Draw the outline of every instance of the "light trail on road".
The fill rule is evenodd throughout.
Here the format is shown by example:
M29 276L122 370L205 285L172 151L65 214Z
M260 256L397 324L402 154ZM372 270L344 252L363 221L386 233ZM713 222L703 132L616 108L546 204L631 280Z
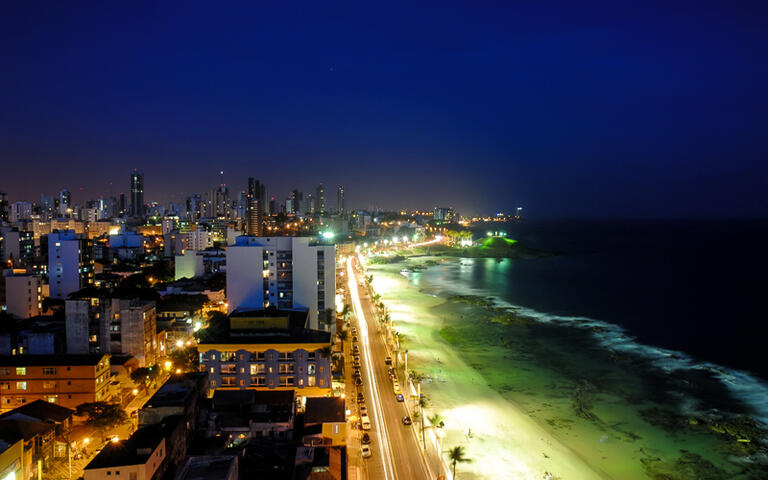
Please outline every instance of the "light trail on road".
M376 431L379 438L378 445L384 472L385 478L395 480L396 478L390 447L383 416L383 411L377 385L372 367L373 361L370 351L367 323L360 300L357 283L357 278L353 270L352 257L347 258L348 286L354 312L358 321L359 337L365 362L364 366L366 373L371 411L376 419Z

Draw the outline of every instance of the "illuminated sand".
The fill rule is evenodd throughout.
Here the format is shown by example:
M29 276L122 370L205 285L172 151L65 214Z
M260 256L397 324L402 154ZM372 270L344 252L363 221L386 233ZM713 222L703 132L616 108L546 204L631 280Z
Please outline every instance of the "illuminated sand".
M439 298L419 290L432 291L448 264L427 275L412 273L408 279L399 270L434 262L436 258L418 258L405 263L370 266L375 288L389 308L395 327L407 337L402 347L409 350L407 367L429 377L422 387L432 402L426 414L438 413L445 418L446 433L441 450L463 444L472 463L458 465L459 478L472 479L510 478L541 479L549 471L558 479L580 479L601 478L628 479L667 478L677 480L732 478L737 479L764 478L765 467L754 464L760 453L751 459L734 457L734 443L704 428L668 428L655 420L687 423L714 405L697 403L696 395L667 396L670 378L623 354L620 362L608 356L609 352L594 339L590 329L575 329L547 323L501 325L490 320L494 314L480 306ZM589 419L578 414L573 401L580 388L594 389L587 399ZM447 281L448 291L478 295L484 294ZM642 412L656 409L677 413L660 415L649 422ZM698 377L691 377L691 384L707 385ZM644 351L648 348L638 345L633 348Z
M457 478L494 479L502 478L541 479L546 471L554 473L556 478L584 480L606 478L593 470L575 453L566 447L512 403L490 388L481 376L440 339L438 332L443 322L429 310L443 301L419 292L403 277L390 267L378 267L370 270L374 277L374 287L388 306L397 329L408 336L409 368L429 375L435 380L424 384L423 389L429 396L432 404L426 413L438 412L444 417L446 426L442 446L443 451L462 444L472 462L457 465Z

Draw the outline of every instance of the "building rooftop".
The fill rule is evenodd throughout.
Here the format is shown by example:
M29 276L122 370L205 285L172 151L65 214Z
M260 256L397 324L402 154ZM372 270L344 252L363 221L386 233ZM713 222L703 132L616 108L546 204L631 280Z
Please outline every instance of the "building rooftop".
M248 326L247 319L270 319L287 318L287 328L267 328L261 327L231 328L229 332L216 336L204 336L199 343L204 344L273 344L306 343L331 344L331 333L323 331L304 328L307 322L308 311L304 309L279 310L272 307L267 309L251 310L236 310L230 314L231 323L237 323Z
M65 421L73 416L74 411L65 407L41 400L36 400L4 413L0 416L0 420L6 419L15 415L20 414L26 417L34 418L41 421L60 423Z
M9 419L0 419L0 439L12 443L22 438L26 441L31 439L38 435L44 434L50 432L55 428L53 424L41 421Z
M240 390L214 390L213 405L214 409L243 405L290 405L294 400L294 390L274 391Z
M233 478L233 469L237 469L237 464L238 460L236 456L194 456L189 458L177 478L177 480L215 480Z
M186 404L189 398L194 392L194 388L183 382L177 382L169 379L141 408L156 408L166 406L181 406Z
M306 401L305 417L304 418L305 425L318 424L329 422L345 422L345 402L343 398L339 397L308 397Z
M75 354L53 355L0 355L0 366L17 366L21 367L30 366L95 366L107 355L97 354Z
M112 467L144 464L167 434L184 418L180 415L175 415L164 418L162 422L144 427L137 430L126 440L108 444L91 461L84 469L88 470Z

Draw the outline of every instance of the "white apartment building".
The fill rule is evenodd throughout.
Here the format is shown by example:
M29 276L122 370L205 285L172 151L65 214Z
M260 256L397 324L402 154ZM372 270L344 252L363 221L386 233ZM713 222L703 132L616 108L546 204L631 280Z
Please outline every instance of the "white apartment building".
M261 309L271 306L281 309L308 309L309 315L307 328L335 332L335 245L315 244L311 237L268 237L240 236L227 250L227 289L228 309L230 313L236 309Z
M207 231L202 228L198 228L197 230L191 231L187 233L188 239L188 249L193 250L201 251L213 246L213 242L212 233Z
M48 244L48 271L50 291L50 297L54 298L65 299L69 294L79 290L89 284L93 283L93 268L94 268L90 243L83 235L76 234L71 230L51 233L47 236Z

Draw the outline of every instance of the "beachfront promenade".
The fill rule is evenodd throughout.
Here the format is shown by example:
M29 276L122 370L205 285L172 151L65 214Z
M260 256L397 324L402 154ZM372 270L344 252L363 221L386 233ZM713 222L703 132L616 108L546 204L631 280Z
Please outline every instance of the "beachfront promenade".
M372 456L363 462L363 470L364 478L393 480L446 478L444 468L440 469L440 459L433 454L425 458L420 445L417 422L409 426L403 425L402 418L407 415L412 416L412 412L408 411L406 402L397 402L384 358L389 354L375 316L373 304L367 290L359 287L359 276L354 267L355 258L349 258L347 264L349 292L353 310L358 321L358 334L361 353L362 373L364 384L361 390L365 396L372 427L369 433L372 438Z

